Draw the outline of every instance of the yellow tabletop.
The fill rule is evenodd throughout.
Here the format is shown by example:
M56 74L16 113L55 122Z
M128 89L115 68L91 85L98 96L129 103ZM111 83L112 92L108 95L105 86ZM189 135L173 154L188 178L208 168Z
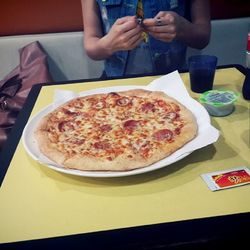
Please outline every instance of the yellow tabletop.
M236 109L231 115L224 117L212 117L212 125L218 129L221 134L217 142L194 152L185 158L173 164L159 170L134 176L111 178L90 178L63 174L43 166L31 159L25 151L21 141L18 145L0 189L0 243L37 239L122 228L199 218L250 212L250 185L243 186L215 192L210 191L200 176L201 174L241 166L246 166L250 169L249 138L249 120L250 110L249 103L240 97L236 105ZM118 85L146 85L157 77L143 77L99 82L68 84L46 86L42 88L32 112L31 117L52 102L55 89L82 91L93 88ZM241 93L241 87L244 77L236 68L217 70L215 78L215 88L227 88ZM189 91L189 79L188 74L180 74L183 80ZM199 94L190 93L194 98L198 98Z

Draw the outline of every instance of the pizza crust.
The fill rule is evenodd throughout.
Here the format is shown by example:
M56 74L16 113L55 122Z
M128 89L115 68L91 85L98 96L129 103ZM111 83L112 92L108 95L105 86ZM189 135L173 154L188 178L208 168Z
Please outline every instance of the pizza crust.
M53 111L43 118L41 120L35 132L35 137L38 143L39 148L44 155L61 166L65 168L75 169L87 171L127 171L148 166L168 156L182 147L196 136L198 128L197 125L196 120L192 113L185 107L174 99L159 91L151 91L140 89L131 90L117 93L121 96L134 97L139 97L153 99L161 99L169 103L173 103L179 106L180 110L179 113L185 124L181 129L181 133L175 136L175 140L170 143L165 143L159 148L155 150L149 158L144 158L140 155L134 154L132 160L123 154L119 155L114 159L112 160L105 158L75 154L70 157L58 149L56 143L52 142L48 135L48 125L51 115L61 109L63 107L60 107ZM96 94L83 98L99 98L103 96L103 94ZM63 105L64 107L67 103Z
M63 165L66 159L65 154L64 154L58 150L50 140L48 136L48 134L46 130L49 116L46 116L41 120L39 125L35 131L35 137L38 143L40 151L46 156L50 159L61 165Z

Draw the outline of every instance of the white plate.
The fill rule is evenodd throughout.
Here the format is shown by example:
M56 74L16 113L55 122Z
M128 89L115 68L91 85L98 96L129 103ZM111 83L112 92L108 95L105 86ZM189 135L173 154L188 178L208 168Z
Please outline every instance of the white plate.
M81 176L90 177L119 177L140 174L156 170L162 168L182 159L194 151L193 145L196 140L199 141L199 137L205 134L207 132L205 131L211 127L210 122L210 118L207 112L203 106L192 98L188 98L186 103L182 102L183 105L192 110L197 120L198 126L198 133L197 137L169 156L151 165L146 167L128 171L85 171L70 169L66 169L54 162L49 159L42 154L39 149L36 141L34 137L34 132L38 124L42 117L43 117L54 109L55 105L51 104L43 109L32 118L27 124L24 129L22 138L23 144L26 150L31 157L43 165L55 170L63 173ZM143 86L136 86L119 86L104 88L95 89L83 92L79 95L82 96L99 93L106 93L110 92L123 91L131 89L139 88L149 89Z

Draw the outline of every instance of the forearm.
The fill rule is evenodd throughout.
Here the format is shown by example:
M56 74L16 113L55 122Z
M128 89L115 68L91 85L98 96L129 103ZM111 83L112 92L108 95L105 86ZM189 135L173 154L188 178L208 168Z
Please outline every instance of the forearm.
M112 52L108 50L108 46L106 46L102 31L100 18L99 13L99 9L97 4L95 0L81 0L82 6L82 13L84 24L84 36L83 45L86 52L89 57L95 60L102 60L107 58L111 56Z
M191 0L191 7L190 11L191 15L191 22L190 22L186 19L182 18L182 24L180 30L180 39L181 39L189 46L193 48L200 49L204 48L209 42L210 38L211 29L210 16L210 7L209 0Z
M185 19L183 17L181 28L177 37L177 39L178 39L184 42L187 46L198 49L202 49L208 45L210 38L211 27L210 24L206 23L194 23L196 24L191 23Z
M91 59L96 60L104 60L110 57L113 53L113 52L109 46L107 46L105 39L105 37L100 38L98 37L91 37L93 38L85 39L84 40L84 46L87 54Z
M94 28L91 29L89 28L85 30L84 39L84 45L88 56L95 60L103 60L108 58L118 51L126 51L131 50L138 46L138 45L143 39L141 35L142 28L136 21L135 16L126 16L116 20L110 30L104 37L98 28L97 32Z

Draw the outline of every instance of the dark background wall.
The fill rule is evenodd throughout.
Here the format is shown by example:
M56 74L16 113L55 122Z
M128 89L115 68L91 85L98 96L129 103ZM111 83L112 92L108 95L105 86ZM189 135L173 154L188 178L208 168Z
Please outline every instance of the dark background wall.
M81 13L81 5L80 0L0 0L0 36L12 35L31 34L45 33L58 32L79 31L83 30L83 25ZM212 19L224 19L250 16L250 0L210 0L211 4L211 15Z

